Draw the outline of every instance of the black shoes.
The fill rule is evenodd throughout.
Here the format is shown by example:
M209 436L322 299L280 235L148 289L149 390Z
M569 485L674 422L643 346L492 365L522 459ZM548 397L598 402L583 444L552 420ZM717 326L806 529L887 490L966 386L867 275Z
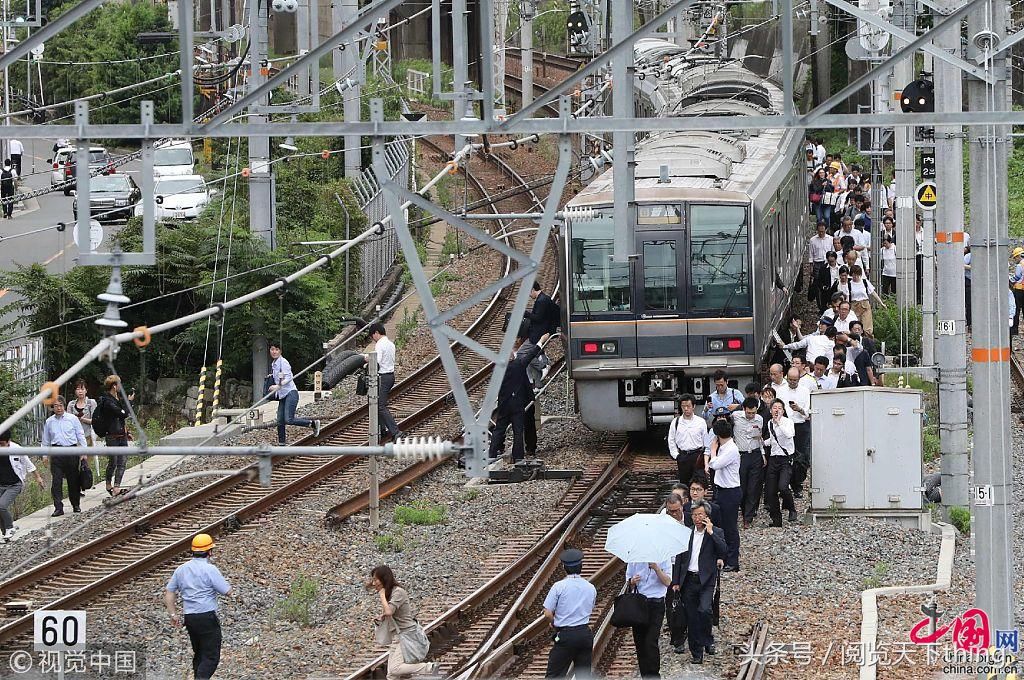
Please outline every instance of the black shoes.
M321 420L313 420L313 428L314 432L313 435L315 438L320 436L321 430Z
M740 570L739 566L727 565L722 568L723 573L724 572L739 572Z
M687 651L686 646L685 644L682 644L674 646L673 650L675 654L682 654L686 652Z
M703 655L699 656L694 656L692 659L692 663L697 664L703 664L704 658L703 660Z
M65 514L62 508L58 509L56 509L51 515L51 517L57 517L62 516Z
M712 644L705 647L705 654L714 656L717 652L716 648L714 644Z
M73 512L76 513L81 513L81 509L80 506L73 506Z
M788 521L791 522L796 522L798 518L798 515L796 511L791 511L789 512Z
M802 499L803 497L803 492L798 490L793 492L793 495L795 499Z

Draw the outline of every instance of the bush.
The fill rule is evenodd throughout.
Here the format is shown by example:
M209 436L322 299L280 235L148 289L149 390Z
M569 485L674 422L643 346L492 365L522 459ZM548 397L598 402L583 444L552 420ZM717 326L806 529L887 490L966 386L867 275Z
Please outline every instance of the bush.
M969 536L971 529L971 514L968 508L960 506L950 507L949 514L950 523L964 536Z
M875 339L886 344L886 353L890 355L910 354L920 358L922 351L922 315L920 309L916 307L911 307L904 310L899 309L894 298L888 298L886 308L874 308L873 314Z
M928 462L936 460L941 454L940 440L937 425L929 425L923 428L923 461Z
M295 622L307 627L312 624L312 610L318 591L319 583L316 579L300 574L292 582L289 596L275 604L275 611L277 616L283 619Z
M379 552L392 552L394 553L403 552L406 546L405 540L401 534L382 533L374 537L375 544Z
M394 522L403 525L436 525L444 522L446 513L444 506L423 501L415 501L411 504L396 506L394 513Z

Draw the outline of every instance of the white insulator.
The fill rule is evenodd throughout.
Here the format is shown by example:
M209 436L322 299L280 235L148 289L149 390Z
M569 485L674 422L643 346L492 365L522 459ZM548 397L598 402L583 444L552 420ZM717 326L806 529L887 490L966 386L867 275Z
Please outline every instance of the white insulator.
M595 213L593 208L588 206L577 207L567 206L563 210L563 214L566 221L589 221L595 219Z
M410 438L400 438L393 443L393 451L397 460L437 460L452 454L452 445L438 437L412 437Z

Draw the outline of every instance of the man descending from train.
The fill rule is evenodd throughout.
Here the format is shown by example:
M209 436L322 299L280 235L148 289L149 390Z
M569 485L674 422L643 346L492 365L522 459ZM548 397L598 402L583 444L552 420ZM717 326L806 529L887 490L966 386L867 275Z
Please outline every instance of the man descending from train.
M764 421L758 410L761 402L756 397L750 396L744 400L741 411L732 414L733 430L733 438L739 451L740 459L740 466L739 470L741 494L740 505L743 517L743 528L748 529L756 515L757 507L762 496L763 482L762 433Z
M525 453L525 429L526 407L534 398L533 388L528 376L528 366L541 351L540 345L550 337L545 333L539 338L540 342L524 349L525 340L521 328L520 336L516 338L511 359L508 364L499 390L497 404L495 411L495 421L489 451L489 459L496 460L504 446L505 437L510 425L513 431L513 443L511 458L513 463L523 460Z
M806 357L826 356L830 355L835 344L836 331L834 327L835 320L823 315L818 321L817 328L815 332L805 336L801 335L799 320L794 320L792 326L796 341L786 344L776 342L780 347L786 350L806 350Z
M695 470L701 467L700 462L705 450L705 436L708 430L707 424L704 419L694 414L696 398L691 394L683 394L679 401L681 414L672 420L667 437L669 453L676 463L680 483L688 484L692 478Z
M811 464L811 454L810 391L807 386L801 383L801 376L798 369L791 367L787 373L785 384L776 390L777 397L785 404L786 416L793 422L795 429L795 453L792 460L793 468L791 487L795 498L802 498L802 487Z
M552 586L543 603L543 614L555 632L553 645L549 655L545 677L552 678L566 678L572 664L576 678L586 678L590 676L593 645L593 634L589 627L589 622L596 600L597 592L595 586L582 577L583 553L577 549L566 549L559 557L567 576Z

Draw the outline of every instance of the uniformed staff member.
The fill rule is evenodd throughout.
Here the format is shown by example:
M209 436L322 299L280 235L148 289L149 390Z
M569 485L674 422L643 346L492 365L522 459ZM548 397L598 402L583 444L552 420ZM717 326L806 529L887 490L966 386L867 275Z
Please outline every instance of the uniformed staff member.
M183 602L184 626L188 632L193 650L193 669L196 680L210 679L219 665L222 637L221 628L217 615L218 595L226 595L232 590L220 571L207 560L215 544L211 536L207 534L196 534L191 543L192 559L176 569L168 584L164 596L165 604L173 627L181 625L176 608L176 595L180 592Z
M592 583L581 577L583 554L579 549L566 549L560 557L567 576L553 585L544 601L544 615L555 630L554 644L550 653L545 677L554 678L567 677L570 665L574 665L575 676L581 678L590 676L593 644L593 633L588 626L598 592Z

